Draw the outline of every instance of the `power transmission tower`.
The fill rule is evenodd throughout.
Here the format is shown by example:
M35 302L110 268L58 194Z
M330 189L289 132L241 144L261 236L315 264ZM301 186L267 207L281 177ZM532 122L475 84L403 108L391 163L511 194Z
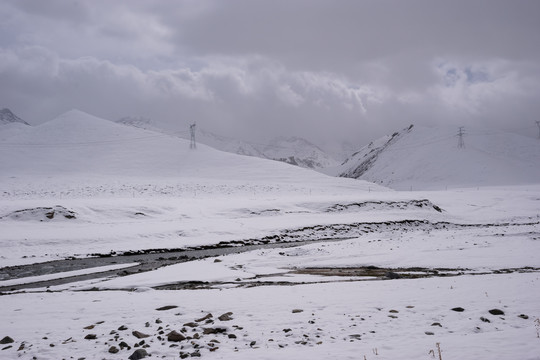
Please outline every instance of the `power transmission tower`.
M459 127L458 136L459 140L458 141L458 148L464 148L465 146L463 137L465 133L464 128L465 127Z
M536 121L537 127L538 125L539 131L538 137L540 140L540 121Z
M191 138L190 145L190 149L196 149L196 145L195 134L196 125L195 123L190 125L190 130Z

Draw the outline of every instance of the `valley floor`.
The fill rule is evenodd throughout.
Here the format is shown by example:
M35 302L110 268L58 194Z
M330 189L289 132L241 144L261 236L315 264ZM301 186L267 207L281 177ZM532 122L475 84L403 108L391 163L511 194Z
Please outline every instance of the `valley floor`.
M269 248L178 263L135 274L102 277L42 288L2 292L1 296L0 357L8 359L125 359L133 354L145 352L153 358L262 359L294 358L299 359L540 359L540 224L540 185L428 192L372 191L367 183L333 188L327 186L289 187L229 184L230 195L214 184L192 191L161 193L168 183L128 197L112 185L111 196L101 187L79 187L61 197L34 188L34 193L24 197L13 183L5 189L0 210L0 287L31 281L23 276L6 276L5 267L98 253L105 254L144 249L174 249L214 245L221 242L248 241L290 242L304 240L329 240L287 248ZM120 273L137 264L124 264L112 269ZM101 192L99 197L84 196L82 188L92 193ZM69 276L52 272L52 277ZM364 271L383 269L377 274ZM415 276L424 271L429 277Z

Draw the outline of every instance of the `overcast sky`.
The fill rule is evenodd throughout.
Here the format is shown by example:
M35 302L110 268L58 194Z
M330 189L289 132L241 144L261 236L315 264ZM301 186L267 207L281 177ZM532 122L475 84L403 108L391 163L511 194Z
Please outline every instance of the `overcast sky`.
M373 139L411 124L456 126L463 126L506 129L536 135L535 121L540 119L540 1L534 0L394 0L265 0L188 0L184 1L156 0L0 0L0 107L7 107L31 124L39 124L73 108L112 120L127 116L144 116L163 126L180 129L195 121L200 128L224 135L256 139L277 135L301 136L318 143L347 140L363 145Z

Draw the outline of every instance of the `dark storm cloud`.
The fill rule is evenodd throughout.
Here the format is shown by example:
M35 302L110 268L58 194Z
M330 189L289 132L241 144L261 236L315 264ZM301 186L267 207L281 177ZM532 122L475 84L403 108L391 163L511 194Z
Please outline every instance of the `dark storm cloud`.
M290 134L325 143L347 139L361 145L380 135L392 132L409 124L467 126L494 126L526 132L540 112L540 47L536 46L540 27L540 2L534 0L506 1L495 0L411 1L344 1L300 0L257 1L251 0L211 1L197 0L175 1L94 1L11 0L0 3L0 106L10 108L32 123L43 122L73 107L113 120L128 115L142 115L171 128L183 128L194 120L207 130L250 138Z

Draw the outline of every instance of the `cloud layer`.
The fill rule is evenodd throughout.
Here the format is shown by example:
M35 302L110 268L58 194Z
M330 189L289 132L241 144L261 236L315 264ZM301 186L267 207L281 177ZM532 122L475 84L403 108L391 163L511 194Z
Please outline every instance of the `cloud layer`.
M48 120L73 107L113 120L128 115L145 116L166 127L180 130L195 120L204 129L227 135L259 140L276 135L302 136L322 144L349 140L359 147L375 137L411 124L492 127L528 132L540 114L540 49L538 45L540 2L533 0L508 1L486 0L436 2L424 0L401 1L347 0L336 2L319 0L273 1L234 0L230 1L111 1L7 0L0 5L0 106L10 108L24 119L35 124Z

